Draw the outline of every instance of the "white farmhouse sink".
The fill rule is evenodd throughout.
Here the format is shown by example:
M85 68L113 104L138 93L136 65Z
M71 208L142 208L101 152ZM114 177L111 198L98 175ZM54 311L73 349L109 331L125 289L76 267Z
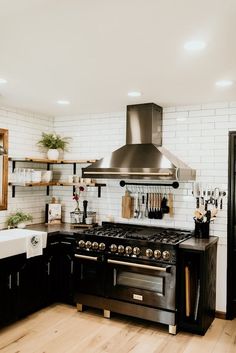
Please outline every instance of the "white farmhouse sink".
M33 237L31 236L42 234L42 242L43 248L45 248L47 243L47 233L38 231L21 229L11 229L7 230L4 230L0 231L0 259L24 253L26 253L27 243L27 237Z

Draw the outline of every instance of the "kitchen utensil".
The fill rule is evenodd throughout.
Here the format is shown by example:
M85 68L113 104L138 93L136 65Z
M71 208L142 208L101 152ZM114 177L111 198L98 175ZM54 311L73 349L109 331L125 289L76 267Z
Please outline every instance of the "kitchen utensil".
M137 219L139 214L138 209L138 194L135 194L134 197L134 218L136 218Z
M134 204L133 200L134 201L133 197L131 197L130 193L127 189L124 196L122 196L122 218L131 219L134 215L133 208Z
M149 207L148 218L153 219L154 215L153 214L153 193L149 193Z
M163 214L161 208L161 203L162 195L160 192L158 195L157 193L158 204L157 219L161 219L163 218Z
M141 210L140 214L141 214L140 218L143 219L145 215L145 194L141 194Z
M163 214L165 214L169 213L169 206L167 204L168 201L165 193L161 201L161 209Z
M87 210L88 202L89 201L85 200L83 202L83 223L85 223L85 219L87 218Z
M174 216L173 201L173 194L171 193L170 192L168 196L169 204L169 214L172 219Z
M146 193L146 201L145 214L144 214L146 218L148 218L149 208L148 210L149 200L149 193Z
M158 206L159 208L158 201L158 195L156 192L154 195L154 206L153 217L154 219L158 219Z

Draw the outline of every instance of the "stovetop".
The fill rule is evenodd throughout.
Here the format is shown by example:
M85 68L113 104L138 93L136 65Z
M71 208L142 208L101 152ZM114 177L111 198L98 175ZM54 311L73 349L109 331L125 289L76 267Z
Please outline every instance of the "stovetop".
M77 251L83 255L81 256L102 256L102 258L121 258L121 257L127 261L135 261L147 263L161 263L176 264L178 244L192 236L191 231L177 229L142 226L104 222L102 226L98 226L90 229L85 230L79 234L79 238L77 241Z
M191 231L182 230L178 229L162 228L142 227L139 226L138 227L120 224L113 224L107 223L100 226L83 231L88 235L107 237L117 239L129 239L135 242L142 240L150 242L157 243L176 245L192 236Z

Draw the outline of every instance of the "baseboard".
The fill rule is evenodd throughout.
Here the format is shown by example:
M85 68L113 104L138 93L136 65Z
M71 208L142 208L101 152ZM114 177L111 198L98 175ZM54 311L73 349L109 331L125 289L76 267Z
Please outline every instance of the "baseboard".
M221 319L226 320L226 313L221 311L216 311L215 313L215 317Z

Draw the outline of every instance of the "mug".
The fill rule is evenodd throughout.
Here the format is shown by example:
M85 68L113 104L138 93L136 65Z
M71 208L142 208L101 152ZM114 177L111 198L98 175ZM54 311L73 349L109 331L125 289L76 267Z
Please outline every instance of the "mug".
M91 217L87 217L85 220L85 222L87 225L91 225L93 220L94 219L90 216Z

